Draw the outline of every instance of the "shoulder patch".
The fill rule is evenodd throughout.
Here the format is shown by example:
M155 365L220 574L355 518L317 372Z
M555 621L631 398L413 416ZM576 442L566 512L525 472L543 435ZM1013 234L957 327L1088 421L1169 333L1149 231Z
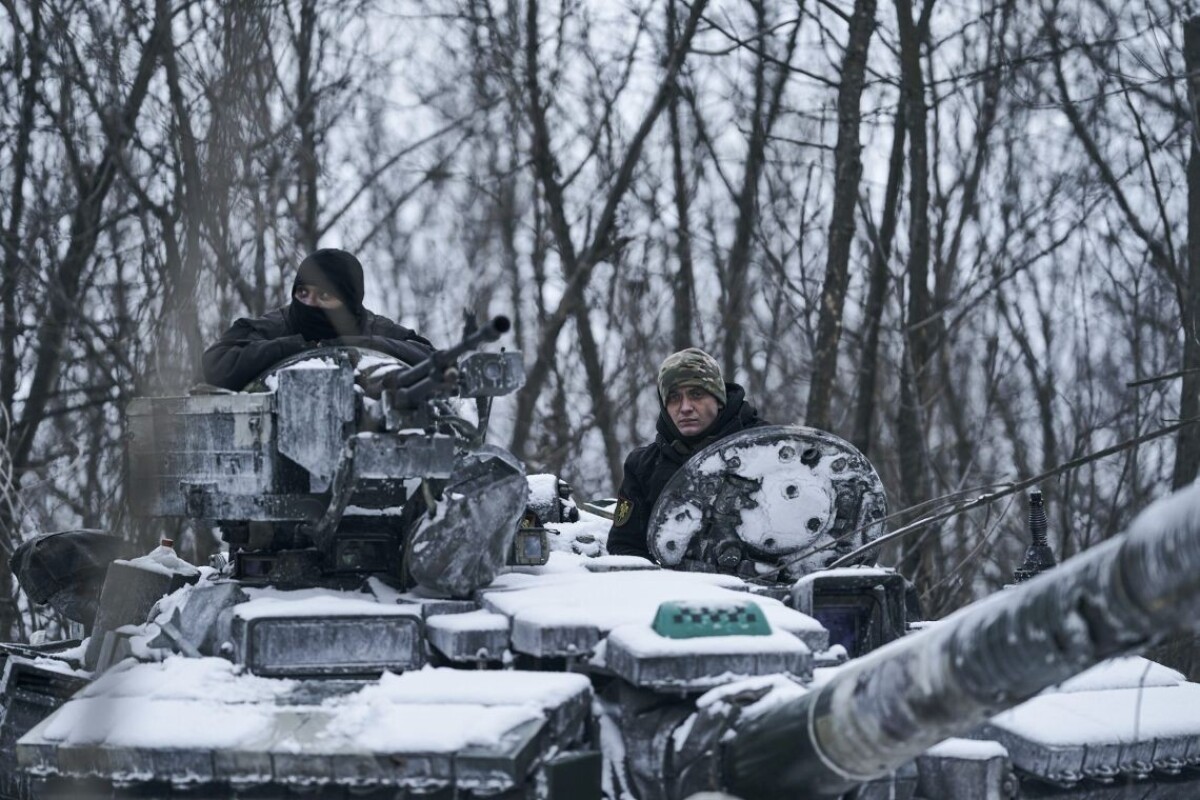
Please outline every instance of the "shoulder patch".
M633 508L633 502L624 498L620 498L617 504L614 515L614 526L622 526L627 523L631 515Z

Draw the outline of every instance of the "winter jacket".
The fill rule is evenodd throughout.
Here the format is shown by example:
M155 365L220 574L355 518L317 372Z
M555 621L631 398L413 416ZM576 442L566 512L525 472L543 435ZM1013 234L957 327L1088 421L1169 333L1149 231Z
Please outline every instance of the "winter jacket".
M634 555L653 560L649 551L647 537L651 511L670 478L693 454L709 444L744 430L769 424L760 418L755 407L745 401L745 390L738 384L726 382L727 402L708 430L697 437L685 438L680 434L664 408L660 409L656 440L651 444L636 449L625 459L623 480L619 490L615 520L608 537L608 552L612 555Z
M313 346L298 333L285 306L258 318L239 318L222 337L205 351L203 358L204 380L210 384L232 390L240 390L276 363ZM389 354L411 364L426 358L434 349L430 342L413 331L364 308L360 311L361 335L348 336L322 343L328 345L344 345L368 348Z

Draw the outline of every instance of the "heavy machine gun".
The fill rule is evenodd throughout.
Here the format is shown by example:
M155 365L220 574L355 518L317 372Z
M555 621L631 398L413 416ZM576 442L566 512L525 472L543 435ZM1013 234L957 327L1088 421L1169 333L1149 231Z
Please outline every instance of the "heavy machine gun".
M496 341L512 327L506 316L496 316L482 327L474 329L470 322L462 340L451 348L435 351L425 360L406 369L393 370L367 383L368 393L376 392L386 397L389 407L397 412L413 413L424 410L432 397L455 395L479 398L509 393L520 386L513 384L513 376L521 373L520 355L513 353L476 353L463 359L464 355L484 344Z
M459 343L410 366L379 352L353 347L322 347L288 358L254 381L245 392L137 399L128 408L133 512L148 517L211 520L230 545L235 577L284 585L346 584L376 571L403 580L412 565L403 563L402 530L415 524L418 512L404 512L413 490L426 494L424 508L430 511L443 483L469 464L472 483L455 490L464 503L498 503L490 514L515 530L517 517L507 519L523 491L523 468L508 454L482 446L486 417L478 427L458 414L448 398L490 398L516 391L525 381L520 352L469 352L507 332L510 322L501 316L466 334ZM467 534L449 525L437 535L450 541ZM504 492L502 502L486 492Z

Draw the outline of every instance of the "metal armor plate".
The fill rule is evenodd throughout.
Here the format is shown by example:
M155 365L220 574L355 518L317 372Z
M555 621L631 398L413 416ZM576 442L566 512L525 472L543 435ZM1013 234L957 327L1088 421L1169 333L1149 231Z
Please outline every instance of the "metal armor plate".
M800 426L768 426L743 431L709 445L694 455L668 482L650 514L649 549L662 565L694 571L718 572L788 583L879 537L887 507L883 485L871 464L853 445L828 432ZM869 552L862 561L874 561Z

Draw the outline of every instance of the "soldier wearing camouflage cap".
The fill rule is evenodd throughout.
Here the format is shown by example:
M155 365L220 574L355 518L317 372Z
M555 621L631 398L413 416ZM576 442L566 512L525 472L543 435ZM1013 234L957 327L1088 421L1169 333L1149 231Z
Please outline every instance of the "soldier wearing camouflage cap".
M659 369L657 383L660 408L655 442L632 451L625 461L624 474L608 542L608 553L615 555L635 555L651 559L647 541L647 528L652 508L670 478L694 453L713 442L746 429L768 424L745 399L745 390L738 384L725 381L718 362L699 348L688 348L668 356Z

